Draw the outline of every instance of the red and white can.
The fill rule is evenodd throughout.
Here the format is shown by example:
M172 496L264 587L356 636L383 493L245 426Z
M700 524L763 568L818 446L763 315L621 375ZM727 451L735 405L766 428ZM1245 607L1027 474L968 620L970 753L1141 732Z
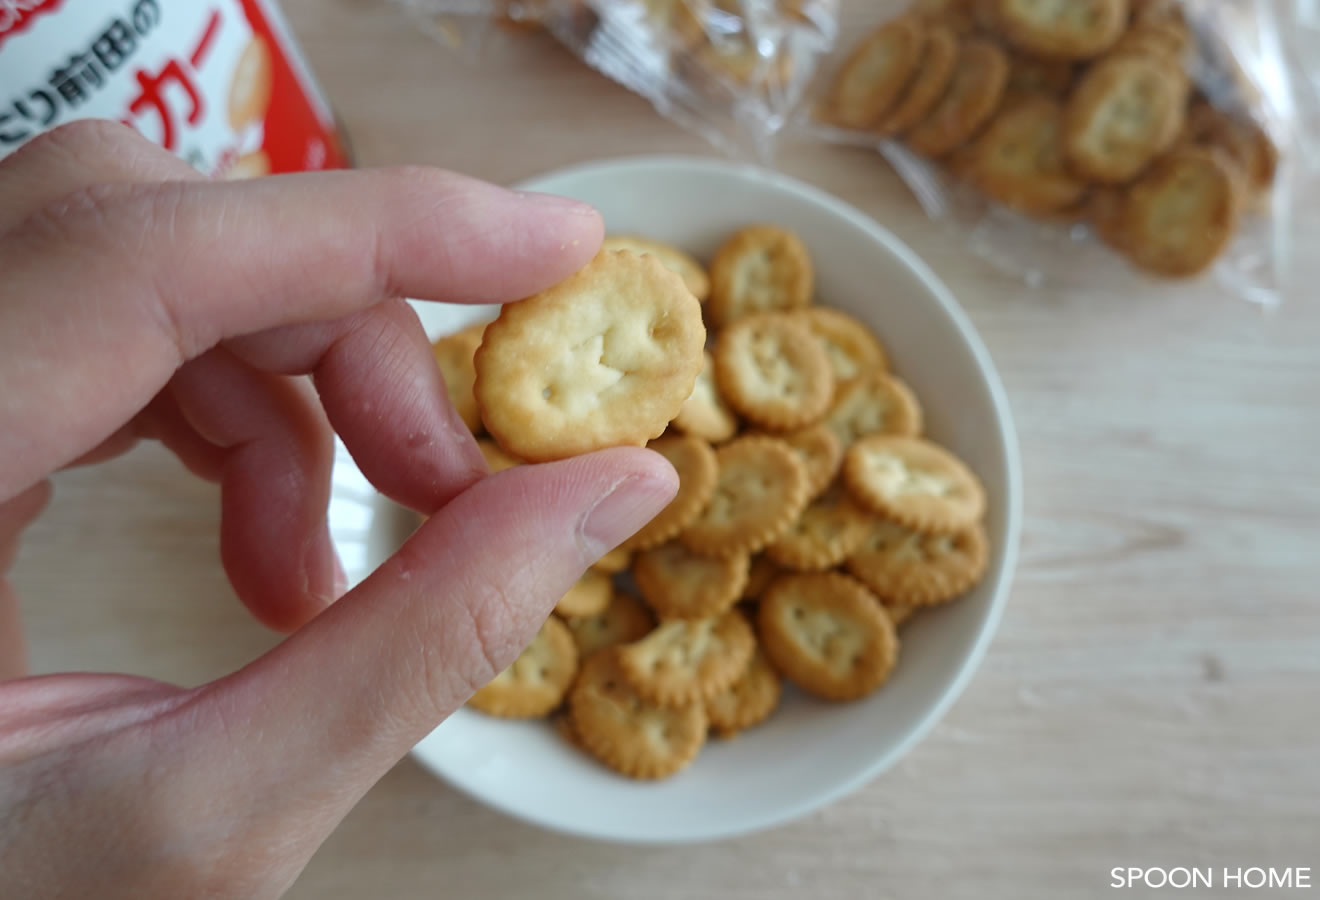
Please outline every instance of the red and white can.
M122 121L211 177L238 177L344 167L350 162L332 113L303 60L273 0L0 0L0 159L40 133L74 119L103 118Z

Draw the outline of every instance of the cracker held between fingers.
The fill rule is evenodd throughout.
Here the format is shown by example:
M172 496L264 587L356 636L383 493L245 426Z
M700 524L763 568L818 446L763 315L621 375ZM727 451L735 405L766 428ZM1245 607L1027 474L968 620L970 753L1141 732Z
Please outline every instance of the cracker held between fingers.
M984 530L979 523L951 534L939 535L922 534L893 522L877 518L873 520L861 544L846 562L847 571L865 584L889 605L920 607L944 604L963 594L981 579L988 564L988 544Z
M433 355L441 371L451 404L469 430L478 434L482 427L480 412L473 390L475 376L474 357L481 343L485 324L480 324L439 339L432 344Z
M782 681L759 646L741 676L728 688L706 702L705 706L710 726L719 737L727 739L764 721L775 711L782 694Z
M887 680L898 659L898 642L893 624L876 597L859 582L837 572L780 576L762 599L757 613L761 644L776 669L805 690L824 699L837 701L856 700L873 692Z
M1008 75L1009 63L1004 51L988 40L974 38L963 41L950 85L945 95L924 120L906 135L906 143L917 153L933 158L946 156L975 136L994 114L1004 96Z
M646 700L666 706L676 706L708 700L734 683L747 665L756 644L754 633L742 614L731 609L718 617L699 620L676 620L663 623L642 640L619 649L620 666L630 685Z
M630 251L639 255L652 255L667 268L679 275L693 295L701 302L706 301L710 292L709 278L705 270L697 260L679 248L672 245L638 236L628 235L613 235L605 238L601 249L612 251L623 250Z
M796 316L780 313L748 315L730 324L720 333L714 354L716 383L731 406L746 419L775 430L787 430L811 424L823 416L834 395L834 379L829 359L823 345Z
M652 257L607 250L570 278L528 299L504 306L498 319L488 327L477 355L475 392L486 428L507 452L530 462L550 461L620 444L643 445L663 432L691 393L702 362L705 337L700 304L677 275Z
M801 572L824 571L839 565L858 548L866 536L872 516L852 499L841 486L836 485L808 506L788 530L766 549L767 556L782 568Z
M657 779L675 774L693 761L706 741L708 726L704 705L698 702L664 708L645 700L629 685L620 665L620 648L609 648L593 655L585 661L569 697L571 724L580 746L611 768L627 776L639 779Z
M841 385L824 420L824 425L832 431L845 451L860 438L873 434L890 434L914 436L921 432L923 424L923 414L914 393L902 380L883 371L873 370Z
M859 441L846 454L843 469L843 479L850 494L871 511L916 530L934 534L952 533L971 526L979 520L985 511L986 497L980 482L964 463L938 445L916 438L889 436L870 436Z
M837 383L849 380L873 369L888 370L888 361L884 349L869 327L851 315L829 307L813 306L797 313L806 323L808 328L823 344Z
M1121 53L1094 64L1082 78L1064 110L1064 146L1068 163L1079 175L1105 184L1122 184L1134 178L1176 142L1185 121L1188 80L1176 63L1159 56L1143 53Z
M678 536L695 553L718 556L759 551L785 532L808 503L808 477L806 468L795 452L783 442L769 437L753 435L736 439L716 450L719 473L715 491L701 516Z
M1118 40L1128 23L1129 6L1127 0L994 0L994 20L1004 37L1015 46L1031 55L1047 58L1077 60L1093 58L1103 53Z
M796 309L805 306L811 301L814 288L814 269L806 247L795 234L777 226L759 225L745 228L733 234L718 250L711 264L712 294L706 310L712 326L720 327L742 316L754 313Z
M721 395L715 381L713 356L707 350L703 355L703 366L697 377L692 393L682 406L672 423L674 427L686 434L713 443L721 443L733 437L738 430L738 419Z
M567 618L566 622L576 642L580 657L584 659L602 649L619 644L631 643L642 638L654 628L654 621L650 613L639 599L616 589L606 609L594 615Z
M494 474L522 464L522 461L517 459L506 452L495 442L486 438L482 438L477 441L478 447L482 454L491 473Z
M578 665L578 652L573 636L565 624L552 615L546 621L536 636L511 665L473 695L467 705L490 715L513 718L538 718L546 715L560 704L573 681Z
M848 128L865 129L874 125L899 99L919 67L926 39L926 28L918 17L903 17L881 26L858 43L835 77L830 100L832 117L838 124Z
M694 437L679 435L667 435L650 443L648 447L666 458L674 468L679 478L679 489L671 503L629 540L624 545L631 550L645 550L665 543L698 519L716 489L718 468L716 453L709 445Z
M672 541L637 555L632 574L640 591L662 621L674 619L700 619L718 616L728 610L741 598L749 576L749 556L744 553L720 557L701 556L693 553L680 542Z

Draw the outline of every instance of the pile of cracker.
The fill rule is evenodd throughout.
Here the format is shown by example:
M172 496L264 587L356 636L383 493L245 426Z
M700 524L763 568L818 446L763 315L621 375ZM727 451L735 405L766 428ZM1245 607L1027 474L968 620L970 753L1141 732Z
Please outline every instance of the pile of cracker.
M973 588L987 570L986 497L977 476L948 451L923 437L923 412L916 395L889 367L885 348L863 323L840 311L814 304L814 265L800 237L780 227L754 224L728 237L707 268L679 248L641 237L611 236L594 267L625 268L648 256L676 274L701 307L709 340L700 375L662 435L647 444L672 462L681 483L674 501L635 536L601 560L563 599L519 659L471 698L471 707L493 716L553 719L564 738L623 775L647 779L668 777L692 763L711 732L725 739L765 721L779 705L783 678L826 702L858 700L875 692L890 678L901 655L898 628L922 611L949 603ZM484 421L503 439L478 438L493 472L521 464L499 410L483 409L473 399L473 363L482 335L478 328L438 341L435 351L457 407L478 434Z
M1231 243L1246 209L1269 194L1278 168L1278 150L1254 113L1258 93L1222 45L1193 29L1175 0L1079 0L1034 4L1023 0L921 0L905 15L878 28L858 42L834 77L822 117L843 128L898 140L1005 207L1051 223L1091 224L1101 239L1142 269L1165 277L1190 277L1207 270Z

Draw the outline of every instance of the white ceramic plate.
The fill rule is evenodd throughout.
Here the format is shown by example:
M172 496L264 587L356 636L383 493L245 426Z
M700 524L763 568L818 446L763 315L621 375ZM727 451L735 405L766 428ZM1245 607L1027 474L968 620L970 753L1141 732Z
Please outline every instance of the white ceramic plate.
M763 170L702 158L646 157L585 165L534 179L519 187L574 197L600 209L609 231L643 233L708 257L724 236L744 224L761 221L787 226L803 237L817 264L818 302L844 309L870 324L886 344L896 370L913 386L925 409L928 434L963 457L986 483L992 560L979 588L949 607L922 614L904 631L901 663L887 686L865 701L837 706L815 701L790 690L772 720L728 743L711 741L688 771L660 783L635 782L613 774L565 744L546 723L507 722L462 709L416 747L418 762L458 788L501 811L547 828L597 839L634 843L703 842L764 829L809 813L876 778L923 738L965 688L994 633L1015 566L1021 509L1019 456L1009 408L993 363L963 311L929 268L897 239L867 216L813 187ZM332 533L353 585L366 576L409 533L408 519L373 491L340 446L330 513ZM494 309L416 303L425 328L433 338L494 315Z

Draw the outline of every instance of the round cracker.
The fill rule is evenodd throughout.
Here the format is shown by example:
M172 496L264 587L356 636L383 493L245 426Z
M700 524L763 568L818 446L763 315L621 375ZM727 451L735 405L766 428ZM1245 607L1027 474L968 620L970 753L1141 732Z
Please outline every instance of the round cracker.
M517 459L506 452L494 441L486 438L482 438L477 441L478 447L482 454L491 473L492 474L523 464L521 460Z
M875 596L854 578L835 572L782 576L773 583L760 602L757 618L761 644L776 669L803 689L825 700L842 701L859 699L878 689L888 678L897 661L899 645L893 624Z
M674 468L679 478L679 489L670 504L623 545L630 550L644 550L661 545L674 537L698 519L715 491L718 479L717 454L708 444L694 437L683 435L667 435L648 444L648 448L663 455Z
M1041 59L1018 55L1011 59L1006 95L1040 95L1061 101L1069 94L1077 78L1077 66L1070 61Z
M693 391L671 424L684 433L713 443L720 443L731 438L738 432L738 418L720 394L715 378L713 357L707 350L703 356L703 366L696 380Z
M611 251L626 250L641 255L651 255L667 268L679 275L693 295L702 303L708 298L710 290L709 278L703 266L693 257L678 247L666 243L635 235L610 235L603 240L602 249Z
M662 621L677 619L703 619L720 615L729 609L741 598L748 579L750 561L747 554L734 554L724 557L711 557L695 554L680 542L672 541L661 546L638 554L633 567L633 577L639 590Z
M591 616L571 617L565 621L573 636L581 658L585 659L602 649L639 640L654 628L654 621L649 611L639 599L621 591L614 591L609 604L603 611Z
M714 354L716 384L729 403L742 417L774 430L789 430L807 425L819 419L829 406L834 393L833 371L824 347L797 316L780 313L767 313L743 317L728 325L719 335Z
M766 555L783 569L801 572L825 571L839 565L857 549L866 536L872 516L852 499L840 485L836 485L807 507L786 533L782 535L766 549Z
M757 600L777 577L782 574L782 570L763 552L752 558L747 583L745 587L742 600Z
M960 44L957 35L947 26L937 25L929 29L917 71L899 102L879 120L873 131L882 136L900 135L919 125L944 96L953 78Z
M993 13L1000 34L1012 45L1033 56L1056 59L1084 60L1099 56L1115 44L1128 24L1128 0L1059 0L1043 3L1038 0L996 0Z
M1241 189L1234 163L1217 148L1181 147L1159 161L1148 174L1128 189L1117 224L1123 235L1123 250L1133 263L1152 273L1170 277L1192 277L1209 268L1230 243L1241 221Z
M608 607L613 593L613 586L609 576L590 568L560 600L553 610L561 616L570 617L597 615Z
M625 570L629 567L632 557L632 553L630 549L620 546L610 551L593 564L591 568L596 571L609 575L616 574Z
M782 692L782 680L762 650L758 646L744 672L730 687L705 703L705 707L710 726L719 738L728 739L768 719L778 705Z
M708 727L704 705L698 702L676 707L662 707L644 700L629 684L620 666L620 648L610 648L595 654L585 661L569 697L572 726L581 746L607 766L627 776L640 779L656 779L673 775L691 763L705 743Z
M1143 52L1113 55L1095 64L1085 73L1065 108L1063 139L1066 158L1071 168L1085 178L1106 184L1121 184L1130 181L1176 142L1184 121L1188 84L1186 77L1169 60Z
M530 462L550 461L620 444L642 445L661 434L690 395L701 367L705 335L699 303L677 275L662 266L654 257L606 251L570 278L526 300L503 306L499 318L488 326L476 359L475 392L486 427L507 451Z
M578 665L578 654L576 644L567 626L554 616L550 616L530 643L512 664L474 694L468 701L468 706L490 715L509 718L540 718L559 706L573 681Z
M978 523L948 535L925 535L889 521L877 518L872 520L859 546L846 562L846 570L882 598L886 606L921 607L946 603L965 593L981 579L988 565L988 543L983 529Z
M994 114L1004 95L1008 74L1008 58L999 47L984 39L973 38L964 41L960 47L954 73L948 90L926 119L905 135L906 142L917 153L934 158L946 156L973 137Z
M932 534L951 533L970 527L984 514L986 502L985 493L978 479L962 461L940 446L918 438L881 435L873 435L860 440L847 451L842 471L844 482L849 492L859 503L873 512L916 530Z
M835 76L831 90L830 103L832 118L845 128L865 129L875 125L900 98L916 72L923 55L926 38L926 27L918 17L902 17L882 25L862 39L852 51Z
M705 510L678 538L694 552L716 556L758 552L785 532L802 512L808 501L808 477L806 468L793 449L780 440L760 435L751 435L736 439L716 450L719 480Z
M796 431L774 435L795 450L806 467L808 478L808 495L813 499L825 491L837 476L843 458L844 448L838 437L823 422Z
M873 434L889 434L915 436L921 432L923 425L923 413L914 393L902 380L881 370L872 370L840 386L823 422L834 434L845 451L860 438Z
M867 325L854 317L837 309L817 306L803 310L797 314L806 322L808 328L823 344L837 383L848 380L872 369L888 370L888 361L883 346Z
M742 614L735 610L729 610L719 617L696 620L674 620L662 623L643 639L619 649L620 668L630 684L645 700L665 706L677 706L709 700L734 683L750 660L756 644L754 633Z
M814 288L814 271L808 251L799 237L786 229L770 225L757 225L742 229L730 236L717 252L711 264L711 296L706 310L712 326L719 327L747 314L794 309L805 306L810 302Z
M1042 96L1024 98L1004 108L977 141L969 172L970 180L989 196L1005 206L1029 214L1042 215L1077 206L1087 195L1089 186L1066 168L1062 144L1063 106L1056 101Z

